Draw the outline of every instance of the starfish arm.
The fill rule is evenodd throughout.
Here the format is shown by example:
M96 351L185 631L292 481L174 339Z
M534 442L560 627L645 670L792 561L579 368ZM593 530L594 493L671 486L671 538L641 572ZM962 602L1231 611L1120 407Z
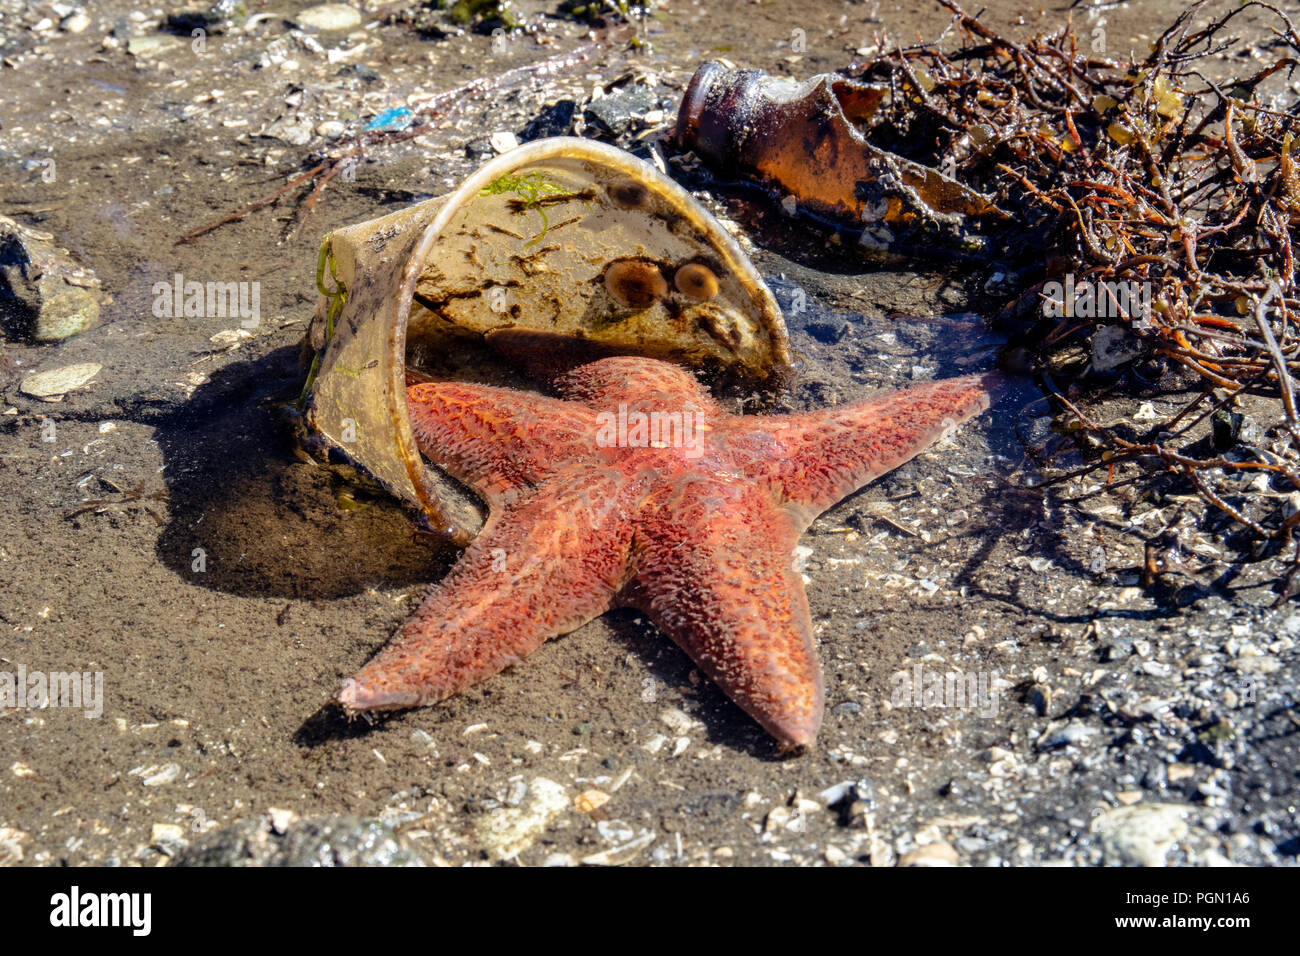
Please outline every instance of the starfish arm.
M810 745L820 727L823 707L822 677L812 636L810 617L802 580L791 564L797 534L785 512L756 487L688 481L657 503L657 510L633 546L634 575L620 600L645 612L724 692L785 746Z
M902 465L963 422L988 408L998 378L995 372L940 380L818 412L773 417L763 420L744 419L748 432L735 446L746 450L744 469L750 477L775 483L788 502L800 532L819 514L879 476Z
M559 489L549 486L490 516L487 524L446 578L435 586L395 638L344 686L337 699L347 712L402 709L441 701L520 661L550 638L575 630L611 607L614 596L624 582L631 533L619 478L599 471L582 482Z
M622 356L584 365L558 378L555 383L564 398L595 408L610 409L620 403L630 407L649 407L671 410L692 406L701 413L711 415L719 411L716 403L690 372L667 362L651 362L634 357Z
M523 490L535 486L551 472L551 462L581 456L591 447L597 430L594 413L575 404L513 390L464 383L442 382L413 385L407 389L408 408L417 444L428 459L483 497L493 507L504 503Z

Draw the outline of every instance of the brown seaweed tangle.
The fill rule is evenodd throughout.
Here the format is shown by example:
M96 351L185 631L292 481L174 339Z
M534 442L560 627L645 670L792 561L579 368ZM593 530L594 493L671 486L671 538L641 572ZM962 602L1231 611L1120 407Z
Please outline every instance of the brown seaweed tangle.
M1286 84L1300 63L1300 38L1290 17L1271 3L1252 0L1207 20L1204 0L1180 14L1141 61L1119 61L1095 52L1095 36L1077 34L1070 22L1057 33L1019 42L1001 36L951 0L938 0L955 18L945 40L887 50L847 71L861 81L887 85L891 93L864 134L876 145L945 171L1012 214L1016 223L1001 239L1001 257L1016 281L1001 317L1027 330L1025 350L1064 427L1040 462L1085 444L1090 452L1050 472L1047 482L1086 485L1086 495L1125 485L1157 495L1183 489L1220 514L1257 558L1293 547L1295 556L1277 584L1279 602L1289 596L1300 562L1300 421L1292 375L1300 365L1300 330L1294 241L1300 220L1300 173L1292 150L1300 145L1300 105ZM1175 409L1105 426L1098 419L1101 398L1118 396L1124 385ZM1250 441L1219 425L1246 404L1266 427ZM1266 20L1267 34L1253 46L1228 32L1247 11ZM1094 289L1090 308L1061 300L1068 272L1070 284ZM1224 75L1243 49L1253 53L1249 76ZM1119 344L1120 358L1106 362L1104 343Z

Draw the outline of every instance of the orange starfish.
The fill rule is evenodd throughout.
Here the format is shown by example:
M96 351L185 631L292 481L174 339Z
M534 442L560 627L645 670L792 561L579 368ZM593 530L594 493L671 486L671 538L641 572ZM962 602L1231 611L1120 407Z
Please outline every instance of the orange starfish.
M443 700L521 660L548 639L575 630L614 606L642 609L716 683L785 747L811 744L823 719L822 681L802 579L792 564L795 542L816 516L881 474L898 467L960 423L988 407L994 374L943 380L819 412L777 416L734 416L723 410L688 372L669 363L620 356L586 364L558 380L563 400L506 389L454 382L419 384L407 389L416 440L427 458L485 498L490 514L482 531L391 642L342 688L338 700L348 713L409 708Z

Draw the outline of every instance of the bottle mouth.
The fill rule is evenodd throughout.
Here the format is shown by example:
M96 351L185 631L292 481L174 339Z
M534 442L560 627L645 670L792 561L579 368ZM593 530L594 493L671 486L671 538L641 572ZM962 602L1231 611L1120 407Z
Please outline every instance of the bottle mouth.
M731 70L717 61L708 61L699 67L691 79L681 104L675 129L676 142L680 148L690 150L712 165L728 167L735 163L736 151L730 148L734 129L741 125L731 121L737 110L742 108L741 99L746 84L736 81L743 75L754 71Z

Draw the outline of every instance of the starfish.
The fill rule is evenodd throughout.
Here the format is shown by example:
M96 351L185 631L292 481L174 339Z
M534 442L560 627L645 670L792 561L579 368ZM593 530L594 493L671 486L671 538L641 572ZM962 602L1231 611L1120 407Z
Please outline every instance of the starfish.
M793 566L793 547L816 516L878 476L903 464L960 423L988 407L994 373L938 381L804 415L738 416L726 412L684 368L646 358L614 357L582 365L556 381L561 398L461 382L423 383L408 388L408 408L423 455L486 500L489 515L481 532L390 643L342 687L337 699L348 714L415 707L441 701L520 661L550 638L571 632L613 607L637 607L688 654L702 671L786 748L812 744L822 720L823 686L801 574Z

